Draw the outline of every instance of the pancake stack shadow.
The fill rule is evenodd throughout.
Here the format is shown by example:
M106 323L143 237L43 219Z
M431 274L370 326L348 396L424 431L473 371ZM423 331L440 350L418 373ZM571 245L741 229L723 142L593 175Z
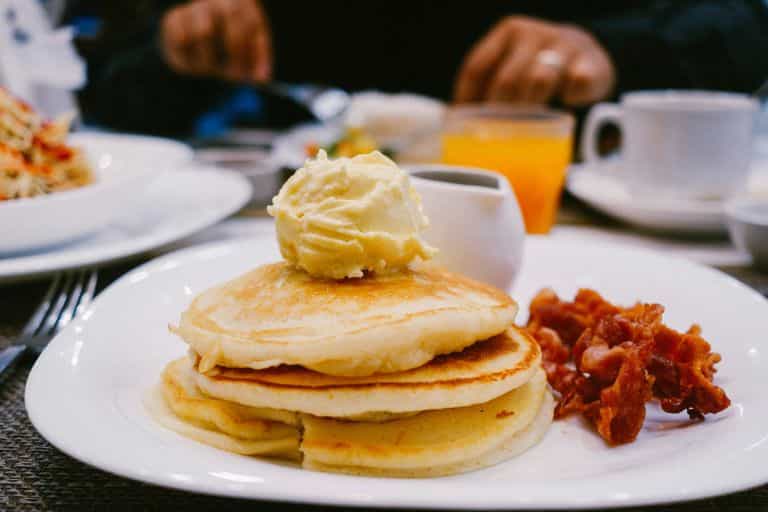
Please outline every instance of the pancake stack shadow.
M358 279L328 280L315 278L283 262L263 266L197 296L173 329L189 346L189 356L169 363L149 404L153 416L163 425L183 435L229 452L293 460L308 469L363 475L403 477L429 477L459 473L493 465L517 455L541 440L552 421L553 402L542 367L538 344L512 324L518 307L508 295L494 288L426 263L391 276L374 274Z

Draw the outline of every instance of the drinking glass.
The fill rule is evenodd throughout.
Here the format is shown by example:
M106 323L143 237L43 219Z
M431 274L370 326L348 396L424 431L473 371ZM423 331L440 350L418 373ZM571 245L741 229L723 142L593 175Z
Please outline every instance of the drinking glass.
M573 116L564 112L542 108L528 108L500 105L455 106L447 113L441 137L442 147L442 161L446 164L480 167L500 173L508 179L514 190L521 208L527 232L537 234L548 233L554 223L561 193L572 152Z

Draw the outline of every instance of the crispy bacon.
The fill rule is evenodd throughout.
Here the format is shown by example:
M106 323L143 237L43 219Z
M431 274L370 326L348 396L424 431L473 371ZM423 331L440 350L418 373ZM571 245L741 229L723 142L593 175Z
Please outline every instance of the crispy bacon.
M547 327L555 331L566 345L573 345L584 330L589 327L593 326L596 319L611 313L615 313L620 310L603 299L597 292L587 289L579 290L573 302L565 302L560 300L552 289L544 289L537 294L532 301L529 309L530 313L528 327L535 330L539 327Z
M554 417L559 418L579 412L591 422L604 440L610 444L620 444L633 441L641 430L645 417L645 403L657 398L663 410L672 414L686 410L692 419L702 419L704 414L720 412L729 406L730 401L724 391L712 382L720 357L701 336L701 329L694 324L686 333L680 333L663 324L663 305L639 303L629 308L621 308L610 303L593 290L583 289L578 292L573 302L562 301L552 290L544 289L532 300L527 328L542 347L543 363L550 385L560 396Z
M592 403L590 408L585 411L585 416L592 421L600 435L611 444L620 444L633 441L639 433L645 418L645 403L652 398L651 387L653 379L646 373L642 358L637 350L633 348L628 352L623 360L616 378L611 385L601 390L599 400Z
M654 375L658 374L659 383L654 390L655 396L660 399L660 405L664 411L674 413L686 410L691 418L701 418L705 414L718 412L728 407L730 401L724 391L712 383L716 369L714 365L722 359L718 353L712 353L709 343L701 337L699 326L694 325L686 333L682 334L665 327L657 337L655 356L648 370Z
M565 365L570 361L571 355L571 351L569 347L562 343L561 339L555 330L545 327L540 327L535 332L535 337L542 351L542 364L547 375L550 383L558 392L562 392L572 386L573 379L577 376L577 371Z

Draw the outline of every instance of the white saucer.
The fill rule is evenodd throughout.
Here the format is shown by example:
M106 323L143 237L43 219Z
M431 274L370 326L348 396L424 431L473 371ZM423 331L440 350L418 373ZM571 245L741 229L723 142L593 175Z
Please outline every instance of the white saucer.
M658 198L633 195L619 175L618 163L593 166L575 164L570 167L566 187L571 194L603 213L638 227L665 232L703 234L717 234L726 232L726 223L723 201L717 200L710 201Z
M76 240L35 251L18 252L0 257L0 281L7 281L72 268L101 264L146 252L182 238L215 223L240 209L249 199L251 192L250 183L232 171L224 171L213 168L192 168L186 170L172 171L161 174L149 185L144 195L133 203L130 209L93 234Z
M629 304L640 298L665 304L667 322L679 330L700 321L705 336L723 356L715 382L725 388L733 402L731 408L700 423L681 426L682 416L664 414L650 406L648 421L636 442L612 449L578 419L555 422L542 443L515 459L483 470L450 477L427 479L390 479L355 477L306 471L293 466L224 452L180 436L156 424L142 403L168 361L185 353L186 345L167 330L197 292L280 256L273 236L196 247L166 255L131 271L105 290L82 316L68 325L51 343L34 366L26 387L26 406L34 427L58 449L93 466L133 479L194 492L267 500L372 507L488 509L599 508L689 500L741 490L768 482L768 414L763 390L768 389L768 339L765 335L768 302L752 290L719 272L691 262L632 247L561 239L530 237L525 248L525 264L513 294L524 306L539 288L550 285L569 298L580 286L591 286L620 303Z

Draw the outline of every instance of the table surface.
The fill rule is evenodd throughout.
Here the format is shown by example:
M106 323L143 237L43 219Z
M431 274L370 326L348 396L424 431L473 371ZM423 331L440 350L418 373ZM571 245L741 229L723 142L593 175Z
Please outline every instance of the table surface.
M81 463L59 452L38 435L29 422L23 403L24 386L33 361L27 359L9 373L0 384L0 510L51 510L116 508L145 510L180 507L197 509L236 510L246 506L254 510L287 512L333 510L338 508L270 503L248 503L238 500L197 495L157 487L117 477ZM566 200L559 219L559 225L575 226L577 236L601 236L678 252L703 262L713 264L746 283L765 292L768 288L768 276L751 269L726 241L693 239L684 241L631 231L570 200ZM0 348L9 344L39 302L48 284L45 280L0 286ZM659 507L642 507L628 510L738 512L753 510L768 510L768 485L753 490L706 500ZM146 256L127 263L105 267L100 272L100 289L147 258ZM243 210L235 222L245 224L262 215L261 210ZM207 239L199 235L185 244Z

